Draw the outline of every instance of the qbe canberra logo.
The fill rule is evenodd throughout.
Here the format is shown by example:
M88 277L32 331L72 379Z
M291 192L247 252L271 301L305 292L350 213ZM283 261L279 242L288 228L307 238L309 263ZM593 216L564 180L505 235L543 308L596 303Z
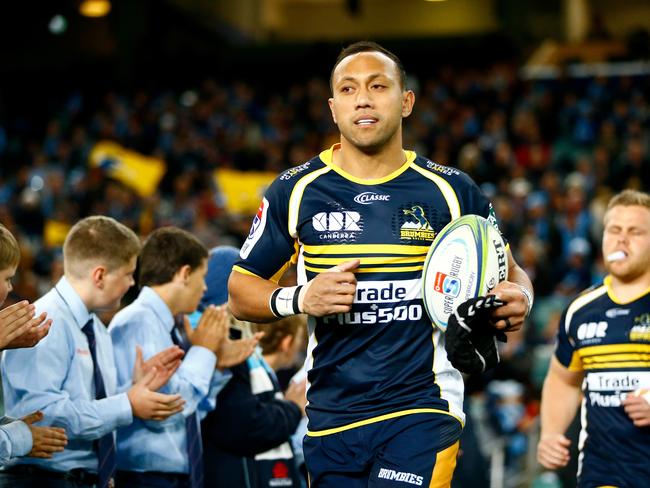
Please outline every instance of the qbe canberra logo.
M460 293L461 289L461 281L457 278L437 271L434 282L434 289L436 292L444 294L448 296L454 297L458 297Z
M362 220L361 216L358 212L350 211L337 211L335 212L320 212L313 216L312 223L314 230L319 232L319 238L324 240L333 239L339 239L354 240L358 234L362 232Z

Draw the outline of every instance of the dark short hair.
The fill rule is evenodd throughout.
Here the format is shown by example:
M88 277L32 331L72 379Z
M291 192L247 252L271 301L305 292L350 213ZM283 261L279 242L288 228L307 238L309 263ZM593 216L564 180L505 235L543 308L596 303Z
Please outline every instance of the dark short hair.
M333 93L333 78L334 72L338 65L346 58L355 54L366 52L377 52L386 56L394 62L396 66L399 75L401 88L406 89L406 72L400 59L395 54L376 43L372 41L358 41L342 49L331 71L330 78L330 88Z
M208 249L192 234L182 229L175 227L163 227L152 232L145 242L141 251L139 264L140 268L139 275L140 286L153 286L165 284L171 282L175 274L184 266L188 265L192 271L198 268L208 256Z

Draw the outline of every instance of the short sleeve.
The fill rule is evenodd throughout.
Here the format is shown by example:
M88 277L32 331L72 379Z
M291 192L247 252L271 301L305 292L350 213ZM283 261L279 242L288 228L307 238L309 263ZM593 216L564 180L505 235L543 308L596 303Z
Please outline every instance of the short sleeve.
M570 323L567 323L567 311L565 310L561 317L559 324L555 349L555 355L559 362L569 370L577 372L583 371L583 366L581 358L575 347L575 341L570 335Z
M461 172L458 176L459 180L460 196L462 214L473 214L482 216L498 229L507 245L508 241L501 231L496 213L491 202L474 181L466 174Z
M240 251L240 260L234 266L233 270L247 274L252 274L267 279L276 281L280 278L282 273L295 258L296 250L295 239L289 234L288 225L289 192L290 188L286 181L276 179L266 192L255 216L248 236Z

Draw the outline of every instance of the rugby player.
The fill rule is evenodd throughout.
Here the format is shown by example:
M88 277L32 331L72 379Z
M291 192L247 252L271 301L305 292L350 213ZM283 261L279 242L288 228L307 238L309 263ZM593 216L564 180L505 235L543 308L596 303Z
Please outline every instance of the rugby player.
M463 385L461 374L448 361L442 336L425 314L420 291L423 263L433 237L451 220L465 214L479 214L497 224L491 204L468 176L454 168L442 166L402 148L402 120L411 113L416 96L406 86L406 77L401 61L392 53L370 41L350 45L340 53L331 74L330 110L341 135L340 142L309 161L281 174L267 190L229 281L230 305L236 318L256 322L266 322L297 313L309 314L308 379L308 406L309 430L303 445L311 486L363 487L389 485L450 486L464 417L462 409ZM507 304L493 311L492 319L498 329L518 330L532 304L532 284L508 251L510 281L499 284L494 292ZM297 262L298 287L279 287L277 283L287 266Z
M570 440L565 437L566 431L581 404L581 432L579 441L578 484L582 487L608 486L621 487L650 486L650 405L647 392L650 387L650 195L632 190L626 190L611 199L604 217L602 252L608 273L603 282L583 292L566 309L560 321L556 349L543 387L541 413L541 434L537 454L539 462L548 469L557 469L568 464Z

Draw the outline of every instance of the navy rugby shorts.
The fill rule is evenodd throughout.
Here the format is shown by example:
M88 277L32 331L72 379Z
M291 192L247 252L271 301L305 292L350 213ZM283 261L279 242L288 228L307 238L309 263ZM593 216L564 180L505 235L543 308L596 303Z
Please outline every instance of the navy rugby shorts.
M352 488L381 487L408 488L417 486L443 488L449 488L455 467L462 427L456 418L444 414L428 413L417 413L372 423L322 436L305 436L303 445L306 465L309 476L310 488Z

